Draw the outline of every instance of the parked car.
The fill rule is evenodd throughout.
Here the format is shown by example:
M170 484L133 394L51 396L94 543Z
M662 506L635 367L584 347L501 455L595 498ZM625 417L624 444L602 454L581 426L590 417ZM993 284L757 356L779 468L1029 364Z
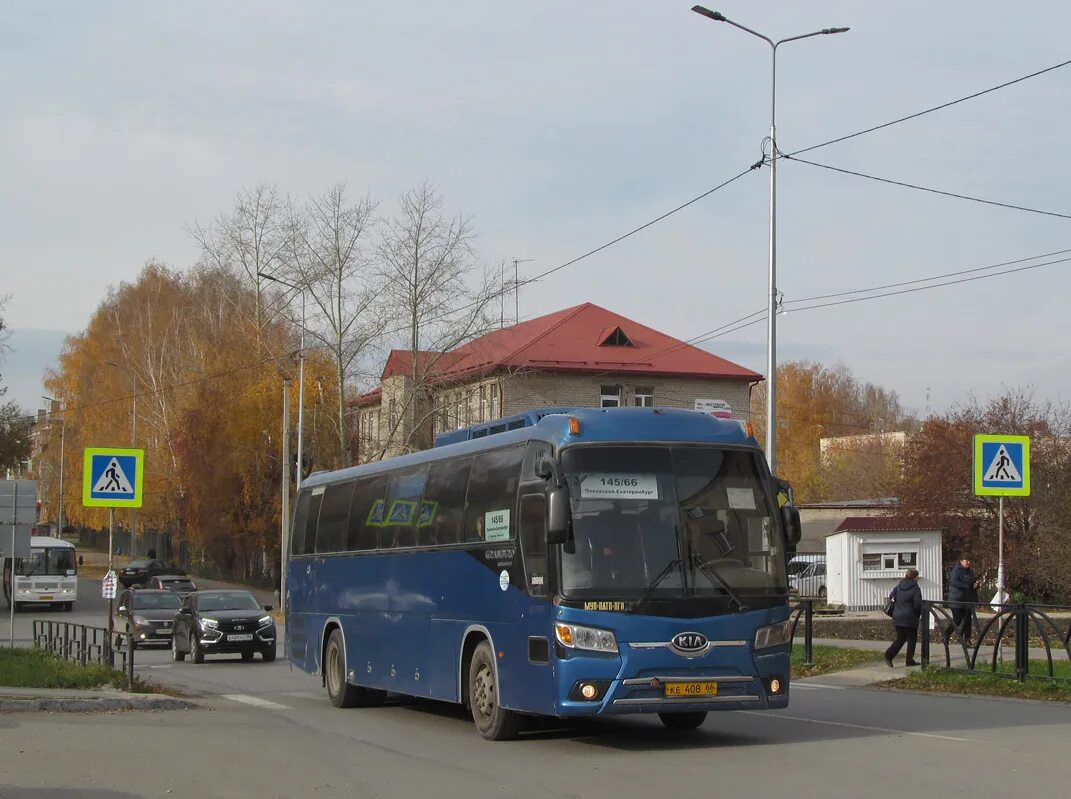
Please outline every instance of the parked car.
M151 589L172 591L183 597L192 592L197 590L196 585L188 577L180 575L158 575L153 577L146 583L146 587Z
M789 583L790 593L799 596L825 598L827 594L826 579L826 562L810 562L806 567L789 577Z
M247 590L205 590L188 594L182 601L181 608L175 617L174 634L172 638L172 653L174 661L183 661L188 653L194 663L202 663L208 654L240 653L243 660L251 660L258 651L265 661L274 661L276 656L276 630L273 618L266 612L272 609L272 605L263 605Z
M135 560L120 569L117 576L120 583L126 588L144 585L154 576L166 574L185 576L186 572L175 564L159 560Z
M175 613L179 610L181 602L180 597L173 592L164 590L129 589L122 592L113 617L113 624L116 635L116 645L121 646L127 633L131 634L134 649L147 644L165 644L171 641Z

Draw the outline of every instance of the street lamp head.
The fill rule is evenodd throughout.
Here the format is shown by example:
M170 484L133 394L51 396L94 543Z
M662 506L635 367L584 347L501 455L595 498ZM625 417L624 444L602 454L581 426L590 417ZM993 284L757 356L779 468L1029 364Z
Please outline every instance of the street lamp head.
M715 21L727 21L725 17L719 12L710 10L700 5L694 5L691 10L694 12L709 18Z
M830 28L822 29L821 34L838 34L848 32L850 29L850 27L838 27L836 28Z

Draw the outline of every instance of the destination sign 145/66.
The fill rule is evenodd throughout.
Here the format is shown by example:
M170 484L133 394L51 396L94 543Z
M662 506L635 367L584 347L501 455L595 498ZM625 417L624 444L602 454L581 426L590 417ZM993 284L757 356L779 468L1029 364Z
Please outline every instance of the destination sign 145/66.
M659 496L657 476L653 474L621 473L590 473L580 477L580 499L633 499L656 500Z

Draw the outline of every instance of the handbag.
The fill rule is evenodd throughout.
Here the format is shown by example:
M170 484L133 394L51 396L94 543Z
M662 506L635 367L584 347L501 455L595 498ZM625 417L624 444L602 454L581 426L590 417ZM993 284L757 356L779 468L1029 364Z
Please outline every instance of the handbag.
M883 611L887 616L892 617L894 612L895 602L895 594L893 593L886 597L883 606Z

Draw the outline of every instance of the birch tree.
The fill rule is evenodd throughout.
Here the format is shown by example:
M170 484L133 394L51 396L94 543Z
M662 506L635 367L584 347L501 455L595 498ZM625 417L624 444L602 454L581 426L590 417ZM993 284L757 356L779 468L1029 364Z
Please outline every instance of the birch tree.
M434 412L430 398L430 385L441 368L443 355L492 328L487 312L489 303L496 295L497 288L485 270L480 272L473 246L476 237L470 219L460 214L451 216L445 212L442 195L428 181L400 196L397 216L384 220L379 251L379 273L384 285L383 298L391 316L400 323L391 332L402 336L413 354L409 389L402 409L385 438L384 449L398 439L406 451L430 447L430 421Z

